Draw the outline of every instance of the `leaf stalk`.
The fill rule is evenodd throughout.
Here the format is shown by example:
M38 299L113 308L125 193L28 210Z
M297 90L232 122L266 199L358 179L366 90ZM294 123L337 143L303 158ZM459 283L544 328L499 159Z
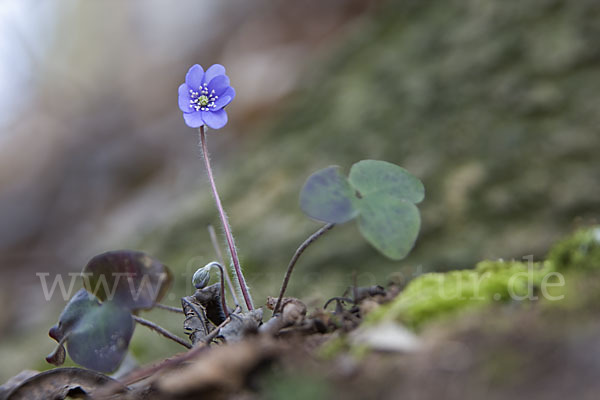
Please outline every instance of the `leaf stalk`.
M311 244L328 231L332 229L336 225L333 223L328 223L322 227L305 240L299 247L296 251L289 263L287 269L282 285L276 304L273 310L273 315L276 315L280 310L282 301L290 279L295 265L299 258L302 254Z

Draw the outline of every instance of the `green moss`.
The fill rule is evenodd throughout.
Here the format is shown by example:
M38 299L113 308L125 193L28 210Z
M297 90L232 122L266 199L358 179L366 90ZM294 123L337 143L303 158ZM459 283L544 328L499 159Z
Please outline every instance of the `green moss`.
M537 293L547 273L551 271L551 263L533 263L494 261L483 261L473 270L461 270L444 273L430 273L421 276L412 281L400 295L390 303L369 314L366 321L373 323L388 319L398 320L410 327L418 329L428 322L446 316L453 315L464 310L510 301L524 301L537 299Z
M548 259L557 271L565 272L586 271L596 271L600 270L600 225L594 227L580 230L563 240L557 243L549 252Z
M427 323L442 317L448 317L464 310L487 306L497 303L516 302L541 299L544 303L544 307L560 307L572 309L581 309L595 303L597 298L596 291L600 277L600 225L578 231L555 245L549 253L547 260L541 263L530 263L511 261L482 261L472 270L461 270L442 273L429 273L415 279L390 303L372 312L367 318L367 322L374 323L390 319L399 321L417 330Z

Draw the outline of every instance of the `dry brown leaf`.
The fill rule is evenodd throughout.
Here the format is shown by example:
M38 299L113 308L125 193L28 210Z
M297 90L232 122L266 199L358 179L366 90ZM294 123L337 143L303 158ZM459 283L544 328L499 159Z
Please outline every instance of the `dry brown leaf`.
M204 352L188 364L182 367L157 377L156 386L160 392L175 396L225 391L229 392L237 391L243 388L249 376L268 361L273 360L276 354L277 345L269 340L257 338L215 347Z
M9 393L5 400L57 399L56 400L64 399L69 396L88 396L93 397L94 392L109 383L120 386L122 392L127 389L113 379L100 373L89 370L78 368L58 368L40 373L27 379Z
M260 327L260 332L275 335L283 328L295 325L301 325L305 318L307 310L306 304L295 298L283 298L281 306L281 313L275 315L268 321ZM273 310L278 299L269 296L267 302L267 307Z

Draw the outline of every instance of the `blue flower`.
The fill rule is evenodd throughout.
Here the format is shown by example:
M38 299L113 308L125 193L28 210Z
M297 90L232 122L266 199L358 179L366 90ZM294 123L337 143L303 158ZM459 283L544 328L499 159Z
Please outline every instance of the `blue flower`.
M235 96L235 91L230 85L230 81L223 66L218 64L212 65L205 72L201 66L197 64L190 68L186 75L185 82L179 86L179 107L183 113L184 120L189 127L196 128L206 125L213 129L219 129L226 125L228 118L224 107L230 103Z

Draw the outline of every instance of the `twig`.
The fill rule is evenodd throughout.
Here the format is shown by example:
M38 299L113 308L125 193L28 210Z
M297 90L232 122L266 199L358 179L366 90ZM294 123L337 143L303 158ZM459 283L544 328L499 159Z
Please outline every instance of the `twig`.
M225 234L228 245L229 251L240 289L244 298L247 309L250 311L254 309L250 295L243 275L235 246L233 237L230 226L218 193L213 175L208 151L206 141L204 125L199 128L200 136L200 142L203 158L212 190L213 195Z
M124 386L129 386L153 375L157 372L163 369L176 366L191 358L201 350L198 349L203 349L207 346L198 346L187 352L179 354L142 368L133 371L119 380ZM100 398L109 397L109 395L113 394L114 390L109 384L105 386L101 392L99 392L102 396L97 396Z
M219 333L221 328L222 328L231 321L231 316L233 315L230 315L219 325L212 331L203 339L203 342L207 344L211 342Z
M210 238L218 260L221 265L225 265L223 256L219 245L214 227L212 225L208 225L208 229ZM230 277L228 272L226 272L225 276L228 286L230 292L236 307L240 304L236 294Z
M289 263L287 269L282 285L277 302L273 311L273 315L277 314L280 310L281 304L286 290L294 267L297 261L301 255L306 249L310 245L326 232L332 229L336 225L333 223L329 223L322 227L303 242L296 251Z
M164 360L141 369L134 371L120 380L125 386L129 386L146 378L165 368L174 367L192 358L202 351L208 348L208 343L214 339L218 334L221 328L231 321L231 317L229 317L207 335L203 342L197 344L189 351ZM111 393L111 391L106 391L107 395Z
M156 303L155 306L157 308L177 313L183 314L185 312L180 308L158 303Z
M326 309L331 302L336 301L341 301L345 302L354 303L354 300L350 298L344 297L333 297L327 301L324 305L323 308Z
M183 339L182 339L163 328L156 324L150 321L137 316L133 315L133 319L138 323L151 329L163 336L174 341L187 348L190 349L193 347Z

